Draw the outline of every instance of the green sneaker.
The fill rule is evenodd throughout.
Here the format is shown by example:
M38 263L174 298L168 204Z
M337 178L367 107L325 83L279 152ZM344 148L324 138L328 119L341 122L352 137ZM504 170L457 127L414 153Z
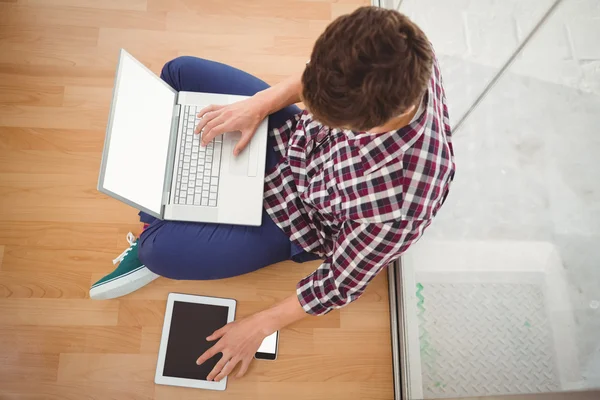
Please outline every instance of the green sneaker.
M90 290L90 298L99 300L115 298L126 295L148 284L159 277L142 264L138 257L138 253L137 240L131 232L127 236L127 240L130 245L120 256L113 260L113 264L119 263L118 267L112 272L93 284Z

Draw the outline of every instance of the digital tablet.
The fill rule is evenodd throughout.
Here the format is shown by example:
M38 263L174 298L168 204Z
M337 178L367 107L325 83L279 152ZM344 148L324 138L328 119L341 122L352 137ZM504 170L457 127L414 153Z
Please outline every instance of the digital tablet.
M225 390L227 378L223 378L220 382L206 381L207 376L222 356L221 352L199 366L196 364L196 360L217 341L209 342L205 339L216 330L234 320L236 304L236 300L183 294L170 293L168 297L155 377L155 383L159 384L215 390Z

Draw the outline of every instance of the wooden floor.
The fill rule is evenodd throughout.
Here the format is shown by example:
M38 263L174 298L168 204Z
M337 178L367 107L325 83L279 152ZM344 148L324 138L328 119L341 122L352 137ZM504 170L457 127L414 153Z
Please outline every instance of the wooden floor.
M243 277L214 282L181 282L162 279L119 301L90 301L88 286L113 268L111 261L127 246L125 236L128 231L139 232L136 211L95 191L118 49L123 46L157 73L165 61L180 55L196 55L229 63L255 74L272 84L304 67L314 40L331 19L369 1L285 0L0 0L0 399L202 399L221 398L250 399L389 399L393 398L387 288L384 273L375 279L362 299L344 309L319 318L309 318L282 331L279 358L276 362L254 362L246 378L230 381L224 394L154 385L153 380L166 297L172 291L237 298L238 318L260 310L292 293L296 282L317 266L283 263ZM136 179L134 171L122 171Z

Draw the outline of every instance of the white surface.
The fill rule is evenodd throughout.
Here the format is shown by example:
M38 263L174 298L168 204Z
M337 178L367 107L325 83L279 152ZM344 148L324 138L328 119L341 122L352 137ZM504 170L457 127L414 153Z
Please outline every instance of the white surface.
M174 386L188 387L212 390L225 390L227 382L227 377L218 382L169 377L162 375L164 368L167 347L171 322L173 307L175 301L229 307L227 323L233 322L235 315L236 301L232 299L227 299L174 293L170 293L168 297L167 302L161 340L155 377L155 383Z
M262 222L262 212L264 183L268 130L268 119L264 119L259 126L249 145L237 157L233 157L233 149L240 136L238 132L229 132L224 134L218 194L219 201L216 207L207 207L176 205L170 204L166 206L164 216L165 220L173 220L224 223L237 225L260 226ZM179 92L178 104L185 105L206 106L212 104L228 104L248 98L244 96L200 93L191 92ZM175 165L177 165L179 155L176 151ZM175 177L176 171L174 168L173 184L175 184ZM249 152L256 152L252 157ZM178 148L180 138L176 141ZM251 172L255 176L248 176ZM240 202L241 197L244 201Z
M118 85L116 89L116 100L113 106L113 117L108 150L103 184L104 188L136 204L158 214L161 212L168 147L173 109L177 95L160 79L131 56L123 51L121 55Z
M483 88L528 34L552 4L554 0L403 0L399 5L399 11L406 14L421 27L433 44L440 62L450 109L451 122L455 123L472 103ZM600 94L600 47L597 43L600 32L600 0L565 0L529 43L510 68L512 73L581 90L587 93Z
M277 331L272 334L266 337L261 344L257 352L267 353L274 354L276 353L278 336L279 332L280 331Z
M424 398L429 398L470 396L484 394L489 395L516 394L534 392L556 392L559 388L548 318L545 312L542 286L535 283L448 283L424 282L418 284L417 290L426 310L418 315Z
M433 398L531 392L538 391L533 386L527 391L528 382L517 382L508 374L502 374L502 366L514 371L500 360L514 361L522 355L509 353L515 349L530 348L544 349L543 357L550 357L544 365L550 369L542 372L536 363L536 373L547 373L550 380L540 384L540 388L554 386L562 390L582 389L582 380L574 338L575 324L569 299L564 267L556 249L550 242L492 241L444 241L424 240L416 244L403 258L403 289L407 328L409 366L411 370L410 398ZM523 315L514 307L505 308L512 300L508 298L487 298L482 301L480 296L490 286L503 293L515 292L526 298L531 293L539 293L537 305L530 302L525 307L540 306L532 315L539 316L545 322L534 330L518 329L524 322L518 318ZM447 313L437 314L433 297L417 298L419 284L427 290L447 291L453 295L444 300L447 306L455 309L456 314ZM480 351L475 354L456 354L464 340L473 342L472 351ZM423 318L438 321L437 332L429 325L430 333L423 333ZM468 309L459 302L460 296L478 303ZM472 387L486 373L489 386ZM499 319L505 319L500 323L506 330L500 333L494 324ZM454 360L456 368L449 370L444 360ZM518 361L517 366L526 366L536 360ZM468 327L460 318L469 320L473 325ZM460 377L452 376L458 369ZM445 338L445 343L438 341L441 337ZM476 305L477 311L469 314ZM431 359L432 353L439 362ZM435 343L435 348L425 349Z
M593 19L588 17L586 18L582 17L574 19L572 25L571 23L568 27L570 38L573 44L573 52L575 57L580 60L600 60L600 47L597 40L600 38L600 18Z

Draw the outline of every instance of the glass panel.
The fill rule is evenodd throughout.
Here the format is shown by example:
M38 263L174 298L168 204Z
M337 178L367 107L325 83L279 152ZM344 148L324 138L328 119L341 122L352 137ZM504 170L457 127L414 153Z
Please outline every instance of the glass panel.
M409 391L411 399L544 392L600 388L600 15L600 1L564 0L476 109L453 135L458 172L446 204L423 238L403 258L401 303L407 338L405 365L409 370ZM551 1L405 1L401 8L410 6L417 22L423 14L423 27L436 47L441 60L449 104L455 122L493 76L517 42L506 43L501 32L507 24L498 22L508 15L519 32L535 25ZM452 32L456 25L470 26L470 7L478 7L483 18L468 49L455 43L461 36ZM443 54L454 45L457 50L452 54ZM473 54L477 42L480 54Z
M402 0L399 5L399 10L407 15L422 28L433 44L443 72L446 92L451 101L449 107L451 121L454 125L471 106L477 97L532 30L555 0Z

